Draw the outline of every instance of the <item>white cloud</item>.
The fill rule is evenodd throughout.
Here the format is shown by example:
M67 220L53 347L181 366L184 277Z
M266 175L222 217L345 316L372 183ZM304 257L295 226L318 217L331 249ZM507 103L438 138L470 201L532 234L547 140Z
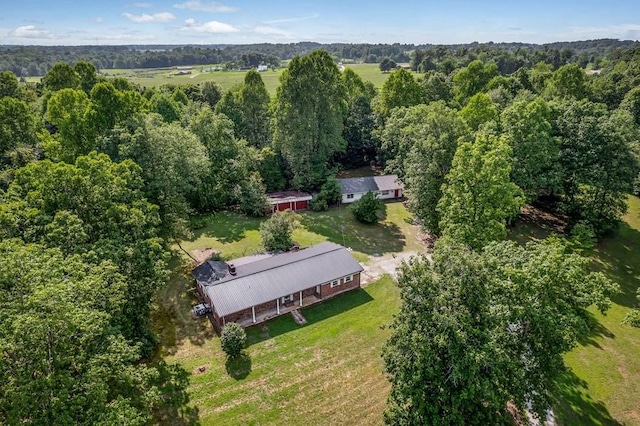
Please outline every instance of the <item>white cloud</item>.
M91 19L91 22L98 23L103 23L104 21L102 17L96 17Z
M229 24L216 21L212 21L201 23L192 18L188 18L190 19L185 20L185 27L181 28L184 30L192 30L197 32L212 33L234 33L239 31L238 29Z
M588 39L608 38L631 39L636 40L640 38L640 24L621 24L619 25L582 27L569 27L570 33L565 35L571 37L571 39Z
M9 36L18 38L37 39L47 39L54 38L54 35L50 31L46 30L41 30L37 29L34 25L28 25L24 26L21 26L9 32Z
M122 14L122 15L131 21L137 23L165 22L167 22L177 19L174 15L168 12L163 12L150 15L149 14L135 15L126 12Z
M254 31L259 34L266 35L276 35L284 37L290 37L290 33L281 29L268 26L258 26L254 28Z
M266 24L275 24L293 22L305 20L318 18L320 16L318 13L314 13L316 14L300 17L288 18L272 20L263 22Z
M204 3L198 0L189 0L181 3L174 4L174 7L180 9L185 9L193 11L201 11L213 13L226 13L235 12L239 9L233 7L227 6L221 4L216 2Z
M131 7L138 8L149 8L153 7L153 4L146 2L137 2L130 4Z

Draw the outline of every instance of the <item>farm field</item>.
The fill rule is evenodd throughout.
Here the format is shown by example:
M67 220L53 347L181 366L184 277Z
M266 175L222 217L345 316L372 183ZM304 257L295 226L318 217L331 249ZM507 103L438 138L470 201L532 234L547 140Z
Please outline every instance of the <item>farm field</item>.
M387 276L364 288L308 308L302 312L310 323L300 327L287 315L248 330L248 357L232 364L227 363L211 326L206 320L194 321L189 314L189 308L195 301L187 268L181 270L176 259L172 280L160 293L154 321L161 344L161 355L169 362L178 362L191 373L189 391L192 406L202 424L381 424L389 385L382 371L380 350L390 331L380 327L389 322L399 306L399 295L393 281ZM619 282L622 290L605 317L593 311L594 332L565 357L571 371L562 378L554 409L558 425L640 425L640 400L634 396L640 394L640 330L621 324L621 320L635 302L635 291L640 285L640 198L630 197L630 209L618 234L601 242L594 252L594 267ZM373 255L421 249L409 214L401 203L387 204L387 217L382 227L367 227L352 221L348 209L332 209L327 212L301 214L302 228L295 232L294 239L303 245L329 240L352 247L358 260L365 263ZM182 242L182 247L189 251L211 247L221 250L223 258L228 259L260 251L259 219L248 219L232 213L219 213L198 219L205 224L195 231L194 239ZM549 232L530 222L514 227L509 237L520 241L545 237ZM205 373L197 371L203 365Z
M191 75L169 75L177 70L157 69L109 69L101 71L107 78L120 77L126 78L132 82L138 84L142 87L155 87L164 84L195 84L209 80L216 81L225 91L242 82L247 71L221 71L201 73L201 69L211 67L208 65L199 65L194 67ZM377 64L347 64L346 66L360 75L363 80L370 81L378 88L382 86L390 74L381 72ZM276 90L279 85L279 80L284 68L262 72L260 74L270 95L275 96ZM41 77L28 77L26 81L37 82Z

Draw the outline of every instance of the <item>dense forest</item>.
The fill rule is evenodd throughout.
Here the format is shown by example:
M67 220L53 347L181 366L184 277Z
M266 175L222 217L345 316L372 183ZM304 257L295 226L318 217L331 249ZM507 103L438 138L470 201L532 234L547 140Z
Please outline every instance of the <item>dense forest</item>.
M390 423L423 424L439 418L446 424L474 418L478 424L498 424L508 400L522 407L533 400L533 410L541 415L550 404L548 392L563 366L562 356L590 326L584 308L594 303L604 312L617 287L601 274L591 273L580 251L600 237L615 231L626 208L626 195L640 192L640 47L619 47L630 43L603 40L541 46L492 44L460 46L356 45L299 44L205 48L186 47L154 52L123 47L14 47L1 50L0 99L0 304L0 423L69 424L143 424L185 411L187 372L154 358L157 343L150 324L154 293L166 283L171 249L190 233L190 215L232 209L251 215L266 215L266 191L293 189L314 192L313 209L328 209L325 190L338 170L373 164L399 176L406 186L408 209L426 231L440 238L432 264L421 258L403 268L400 277L403 304L383 357L393 386L385 419ZM97 68L191 64L242 60L249 65L253 52L289 60L274 98L270 97L258 72L248 71L243 83L224 92L213 82L142 89L121 78L105 79ZM567 220L566 238L521 248L501 240L524 204L537 204ZM340 72L336 59L410 61L420 77L402 68L393 71L380 90L348 68ZM425 404L430 392L451 388L453 412L440 412L441 403ZM19 82L25 68L28 74L46 72L40 84ZM433 356L455 360L451 367L424 363ZM416 391L416 376L434 386ZM434 313L435 322L417 314L425 309ZM553 279L558 283L553 295L544 293ZM422 339L407 338L419 328ZM601 69L598 73L586 73L588 65Z
M218 45L179 46L169 45L91 46L0 46L0 71L10 71L19 77L41 76L47 73L56 62L65 62L71 64L82 61L92 63L97 69L146 68L170 67L192 65L223 64L230 68L239 69L254 68L261 64L276 68L284 61L322 49L338 60L349 62L377 63L386 57L400 64L410 62L413 69L423 72L432 69L434 62L441 62L441 69L449 72L474 60L491 58L503 73L544 61L556 68L565 63L576 63L585 68L588 64L598 69L611 52L621 47L638 47L638 42L609 39L595 40L571 42L559 42L540 45L520 43L476 43L453 45L373 44L323 44L312 42L284 44Z

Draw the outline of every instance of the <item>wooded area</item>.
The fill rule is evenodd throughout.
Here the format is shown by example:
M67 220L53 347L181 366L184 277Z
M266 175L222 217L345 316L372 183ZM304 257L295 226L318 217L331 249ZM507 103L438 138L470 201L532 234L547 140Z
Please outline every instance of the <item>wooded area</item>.
M311 205L325 211L332 202L337 171L372 164L400 177L405 186L408 209L424 231L437 239L432 262L419 258L400 269L401 306L383 355L392 386L386 418L391 423L493 423L504 420L507 402L515 403L521 412L532 401L534 413L545 415L556 378L564 372L563 356L591 327L584 309L593 304L605 312L619 286L601 274L591 272L584 256L600 237L614 234L627 207L627 195L640 192L640 47L602 40L540 46L491 44L462 46L322 45L311 43L204 48L183 47L166 52L147 52L126 47L3 48L0 52L0 90L0 316L0 423L144 423L180 413L186 418L188 373L155 357L158 342L149 325L155 294L167 281L172 245L192 235L192 215L233 210L252 216L267 215L266 191L293 189L317 193ZM233 62L241 68L289 58L275 96L271 99L257 70L248 71L242 83L225 92L213 82L143 89L122 78L106 78L98 73L121 59L127 66L173 62L172 55L180 58L170 65ZM565 236L522 247L502 241L526 204L536 205L566 222ZM379 90L350 69L340 70L338 60L386 60L411 63L419 78L404 68L395 69ZM19 81L33 63L37 73L47 70L40 84ZM35 61L34 57L66 61L53 64Z

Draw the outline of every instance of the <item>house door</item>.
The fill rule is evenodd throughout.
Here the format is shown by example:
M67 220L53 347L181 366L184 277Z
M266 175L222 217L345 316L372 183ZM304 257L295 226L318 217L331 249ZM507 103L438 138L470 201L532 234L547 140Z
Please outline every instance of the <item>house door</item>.
M399 198L399 191L397 188L394 193L394 198Z
M315 292L318 297L320 297L321 293L321 287L322 286L318 285L317 284Z

